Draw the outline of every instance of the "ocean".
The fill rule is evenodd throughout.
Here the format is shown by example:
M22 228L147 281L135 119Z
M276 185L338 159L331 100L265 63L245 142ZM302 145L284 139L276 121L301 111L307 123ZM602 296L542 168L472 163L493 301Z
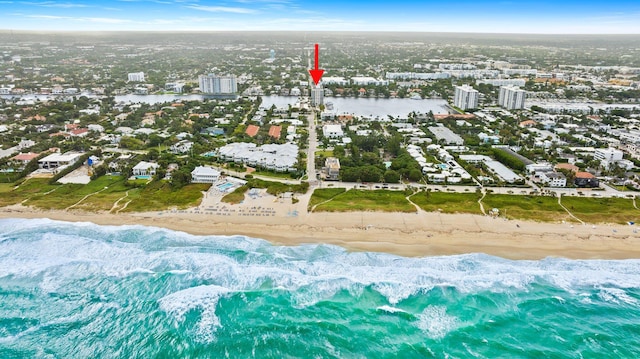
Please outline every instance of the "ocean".
M509 260L482 254L410 258L380 253L352 252L330 245L275 246L264 240L237 236L200 236L145 226L100 226L88 223L70 223L48 220L0 219L0 358L640 358L640 260L572 260L553 258L533 261Z

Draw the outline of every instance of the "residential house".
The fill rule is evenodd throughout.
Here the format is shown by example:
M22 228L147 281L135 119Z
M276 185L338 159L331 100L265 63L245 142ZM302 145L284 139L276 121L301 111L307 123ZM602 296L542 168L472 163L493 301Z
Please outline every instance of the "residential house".
M21 169L25 167L28 163L39 156L39 154L37 153L28 152L26 153L20 153L9 160L16 162Z
M182 154L186 153L190 151L193 145L193 142L187 140L183 140L173 144L170 148L170 152L174 153L175 154Z
M323 176L325 180L332 180L336 181L339 179L340 163L338 158L333 157L329 157L325 159L325 165L323 169Z
M540 181L550 187L566 187L567 181L566 177L563 173L552 172L540 172L539 175Z
M575 176L574 184L578 187L599 187L599 180L592 174L588 172L577 172Z
M340 138L344 136L344 133L341 126L339 125L324 125L323 128L323 134L325 137L332 138Z
M160 167L157 163L152 163L144 161L140 161L137 165L133 167L133 175L136 176L152 176L156 174L156 170Z
M221 172L211 167L205 166L197 166L191 173L192 179L191 183L213 183L217 182L220 177Z
M59 153L53 153L43 158L38 161L40 168L45 169L57 169L71 165L77 162L84 154L79 152L68 152L63 154Z

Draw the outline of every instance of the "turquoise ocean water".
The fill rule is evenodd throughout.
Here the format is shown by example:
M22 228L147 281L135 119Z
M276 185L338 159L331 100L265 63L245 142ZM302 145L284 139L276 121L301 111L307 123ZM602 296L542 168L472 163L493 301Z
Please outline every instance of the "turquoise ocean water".
M197 236L162 229L139 226L112 227L41 220L0 220L0 358L431 358L640 358L640 260L611 261L601 260L580 261L552 258L536 261L513 261L481 254L418 258L406 258L380 253L350 253L339 247L322 245L290 247L273 246L262 240L243 237Z

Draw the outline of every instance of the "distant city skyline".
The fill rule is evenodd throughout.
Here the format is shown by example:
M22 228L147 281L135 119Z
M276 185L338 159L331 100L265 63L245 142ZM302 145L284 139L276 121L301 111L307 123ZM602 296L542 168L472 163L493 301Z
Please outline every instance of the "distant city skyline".
M455 3L429 0L396 2L373 0L366 1L308 0L239 0L217 1L181 0L49 1L25 1L1 0L0 30L95 31L391 31L560 34L640 34L640 2L636 1L535 1L474 1L462 0Z

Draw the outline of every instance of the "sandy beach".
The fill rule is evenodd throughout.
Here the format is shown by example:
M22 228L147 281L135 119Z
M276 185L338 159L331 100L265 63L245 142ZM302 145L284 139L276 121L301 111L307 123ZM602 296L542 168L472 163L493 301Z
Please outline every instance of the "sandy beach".
M600 224L541 223L466 214L442 214L437 212L395 213L373 212L321 213L308 213L306 209L307 198L301 198L299 203L293 204L291 200L278 200L266 194L247 199L243 204L232 205L220 203L218 195L207 193L199 207L187 210L138 213L96 213L77 211L43 211L19 205L0 208L0 218L45 218L75 222L90 222L102 225L140 225L161 227L198 235L242 235L269 240L276 245L292 245L319 243L338 245L353 251L368 251L383 252L405 256L423 256L446 255L480 252L512 259L538 259L551 256L578 259L611 259L640 258L640 236L635 226Z

